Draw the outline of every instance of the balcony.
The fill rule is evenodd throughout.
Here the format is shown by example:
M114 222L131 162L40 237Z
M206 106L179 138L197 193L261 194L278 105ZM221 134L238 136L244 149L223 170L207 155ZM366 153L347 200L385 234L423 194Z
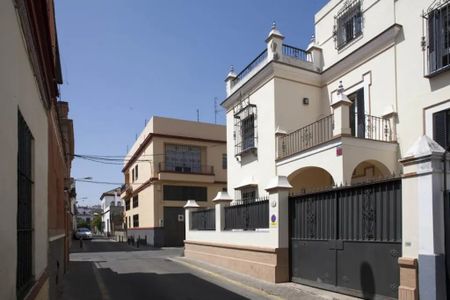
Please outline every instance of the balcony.
M158 178L161 180L186 181L199 182L214 182L214 167L210 165L206 165L191 163L181 163L163 162L158 163Z
M282 44L280 53L271 53L266 49L263 51L253 60L239 73L232 78L230 88L234 88L246 79L250 78L249 74L254 74L258 70L260 70L263 66L267 64L272 60L276 60L295 64L296 61L309 63L312 67L312 57L310 53L302 49L291 46L290 45Z
M378 117L370 115L356 116L345 122L350 125L350 134L343 134L341 130L336 130L333 113L332 114L287 134L283 135L277 137L277 161L305 151L338 138L344 136L373 141L390 142L395 142L395 137L392 123L390 119Z

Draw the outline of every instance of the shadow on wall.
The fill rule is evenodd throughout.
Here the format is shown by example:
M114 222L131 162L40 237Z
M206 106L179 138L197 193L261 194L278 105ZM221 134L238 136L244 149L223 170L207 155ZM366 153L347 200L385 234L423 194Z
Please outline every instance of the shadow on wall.
M363 262L360 267L360 275L361 287L364 299L373 299L375 296L375 280L372 268L369 263L365 262Z

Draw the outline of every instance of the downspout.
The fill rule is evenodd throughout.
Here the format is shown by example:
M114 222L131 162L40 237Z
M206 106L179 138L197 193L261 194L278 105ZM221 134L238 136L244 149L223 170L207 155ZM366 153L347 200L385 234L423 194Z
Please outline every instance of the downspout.
M445 149L442 160L444 164L443 170L444 172L444 193L443 198L444 204L443 202L444 216L444 236L445 258L445 264L446 284L446 288L447 298L450 294L450 237L450 214L449 205L448 200L449 200L447 188L447 161L446 157L450 150L450 146Z

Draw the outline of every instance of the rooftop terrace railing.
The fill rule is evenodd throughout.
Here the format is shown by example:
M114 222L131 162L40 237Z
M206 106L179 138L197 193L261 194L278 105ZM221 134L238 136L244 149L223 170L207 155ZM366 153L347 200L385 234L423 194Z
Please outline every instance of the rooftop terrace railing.
M233 81L234 84L236 84L241 80L254 69L262 62L267 58L267 49L266 49L263 51L249 64L239 73Z
M311 56L308 52L302 49L294 47L289 45L283 44L282 49L282 51L283 55L294 58L304 61L310 62L312 61Z
M267 49L265 49L236 76L233 80L234 85L241 81L245 77L253 70L263 62L267 59L268 55ZM282 52L283 56L294 58L303 61L308 62L312 62L311 55L306 51L302 49L294 47L289 45L283 44L282 47Z

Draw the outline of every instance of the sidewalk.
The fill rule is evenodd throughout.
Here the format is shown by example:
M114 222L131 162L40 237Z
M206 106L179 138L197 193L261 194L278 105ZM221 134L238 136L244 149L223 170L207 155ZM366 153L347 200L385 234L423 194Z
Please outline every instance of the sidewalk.
M256 279L246 275L230 271L226 269L209 264L198 260L182 257L172 257L171 260L182 264L188 267L225 281L249 289L261 291L275 299L289 299L321 300L325 299L332 300L349 300L360 299L353 297L339 294L291 282L275 284Z

